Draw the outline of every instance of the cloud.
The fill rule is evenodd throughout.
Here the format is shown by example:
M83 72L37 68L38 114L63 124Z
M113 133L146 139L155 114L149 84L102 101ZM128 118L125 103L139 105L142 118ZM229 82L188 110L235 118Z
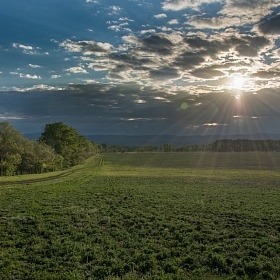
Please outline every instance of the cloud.
M167 17L167 15L163 13L159 14L153 16L158 19L165 18Z
M33 50L33 47L31 46L24 45L16 43L13 43L13 47L15 48L19 48L23 50L28 51Z
M2 114L1 112L0 114L0 120L23 120L28 118L24 116L15 115L7 113Z
M142 30L141 29L140 34L143 35L150 33L156 33L156 30L154 29L149 29L147 30Z
M12 46L17 49L20 49L24 54L31 55L49 55L49 52L43 52L37 51L41 49L38 47L35 48L31 46L27 45L25 45L17 43L13 43Z
M41 79L41 76L37 75L23 74L24 73L14 72L10 72L11 75L16 75L20 77L20 78L33 79Z
M58 75L54 74L53 76L52 74L50 78L53 79L57 79L62 77L62 75Z
M271 13L271 9L278 6L280 1L276 0L239 0L240 1L232 0L227 0L223 8L219 13L224 14L228 16L237 16L239 17L246 16L247 22L248 23L255 23L259 21L264 15L267 15Z
M214 69L211 68L213 67L206 67L204 68L199 68L192 71L191 74L196 77L204 79L212 79L218 77L226 75L221 71Z
M75 67L71 67L67 69L65 69L65 71L70 73L77 74L86 74L88 73L84 68L83 66L77 66Z
M238 34L234 35L229 33L230 34L224 34L224 36L216 36L220 38L211 37L214 39L208 38L206 39L202 37L198 36L189 37L185 38L185 41L191 48L200 50L201 54L212 56L212 55L216 55L220 52L230 51L231 49L236 51L239 55L243 56L254 57L258 55L263 49L271 44L269 39L262 36L258 36Z
M17 43L13 43L12 46L17 49L19 49L25 54L32 55L37 54L37 53L32 46L25 45Z
M122 31L126 31L131 32L131 29L124 27L129 25L129 23L127 22L123 22L118 24L108 26L108 29L118 32Z
M164 67L162 68L150 71L150 77L153 79L157 80L161 80L166 81L166 80L175 79L179 77L180 75L176 69L168 67Z
M199 16L194 16L189 20L188 19L187 24L189 24L199 29L204 29L208 28L215 29L223 29L228 27L239 26L240 26L247 23L247 19L245 19L235 16L230 17L224 16L216 17L206 18Z
M64 87L60 87L52 86L44 84L37 84L30 87L15 87L9 88L5 91L21 92L38 91L44 91L42 92L49 91L60 91L65 89Z
M40 68L43 67L39 65L29 64L29 67L34 68Z
M205 61L204 54L204 52L199 52L201 51L195 52L193 52L187 51L179 55L178 56L175 60L174 63L175 66L179 67L183 70L191 69L196 66L197 66Z
M169 21L168 20L168 24L172 25L176 25L180 23L179 22L177 19L173 19Z
M259 26L258 26L260 31L264 34L280 34L280 14L279 14L272 16L273 17L263 19Z
M162 3L163 6L161 7L165 10L169 10L176 11L187 9L195 9L199 8L202 4L207 3L213 3L218 1L216 0L176 0L169 0Z
M76 42L68 39L59 44L59 46L65 48L67 51L72 52L82 52L85 54L83 55L93 54L98 55L109 52L113 47L111 44L107 43L91 41L78 41Z
M158 53L162 55L170 54L173 46L173 43L163 34L155 34L143 39L142 40L142 50L145 51L150 52L154 52Z
M122 9L118 6L112 5L114 6L110 6L110 9L115 12L117 12L121 10Z

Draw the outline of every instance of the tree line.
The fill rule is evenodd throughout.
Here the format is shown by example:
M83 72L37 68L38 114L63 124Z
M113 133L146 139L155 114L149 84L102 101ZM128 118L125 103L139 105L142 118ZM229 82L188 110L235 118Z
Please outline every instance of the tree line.
M197 145L199 144L188 145L180 147L175 147L170 144L166 143L159 147L149 145L147 146L136 147L122 146L115 146L117 145L109 146L103 143L100 147L100 151L106 153L113 153L136 152L144 153L155 152L217 152L252 152L256 151L261 152L280 152L280 140L261 140L239 139L221 139L209 144Z
M26 138L8 122L0 122L0 176L7 175L24 174L41 173L59 170L73 166L82 163L83 161L97 152L98 148L97 144L88 140L77 132L74 128L61 122L57 122L50 124L46 124L43 132L38 140L30 140Z

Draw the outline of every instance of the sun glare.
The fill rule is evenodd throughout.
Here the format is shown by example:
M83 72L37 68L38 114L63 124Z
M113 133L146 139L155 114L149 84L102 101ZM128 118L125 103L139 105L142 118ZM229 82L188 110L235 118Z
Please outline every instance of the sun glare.
M232 84L232 88L238 90L242 90L244 86L245 81L243 77L239 76L235 76L234 78L233 76Z

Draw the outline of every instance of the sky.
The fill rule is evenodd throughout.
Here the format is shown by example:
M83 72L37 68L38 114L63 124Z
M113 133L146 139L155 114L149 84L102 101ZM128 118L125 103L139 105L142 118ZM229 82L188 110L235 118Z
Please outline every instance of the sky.
M151 135L171 134L176 135L218 135L267 133L280 134L280 0L65 0L10 0L0 2L0 121L7 121L23 133L42 132L46 124L61 121L74 127L82 134Z

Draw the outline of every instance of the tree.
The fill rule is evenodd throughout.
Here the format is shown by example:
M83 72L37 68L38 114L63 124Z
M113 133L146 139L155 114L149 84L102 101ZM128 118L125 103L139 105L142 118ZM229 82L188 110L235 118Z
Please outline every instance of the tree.
M164 144L162 148L164 152L172 152L173 150L173 148L171 144Z
M44 143L40 141L28 141L23 148L22 158L21 162L18 166L18 171L20 174L31 173L39 173L53 171L61 169L63 160L62 156L55 153L54 149Z
M16 173L17 167L21 161L21 155L23 150L23 146L27 141L22 134L17 131L10 123L6 122L1 122L0 125L0 175L12 175Z
M70 126L65 124L61 122L56 122L51 124L47 124L39 140L53 148L55 152L63 157L63 166L67 168L68 167L76 165L80 163L85 159L89 157L95 153L98 147L93 143L87 140L84 136L80 136L76 130Z

